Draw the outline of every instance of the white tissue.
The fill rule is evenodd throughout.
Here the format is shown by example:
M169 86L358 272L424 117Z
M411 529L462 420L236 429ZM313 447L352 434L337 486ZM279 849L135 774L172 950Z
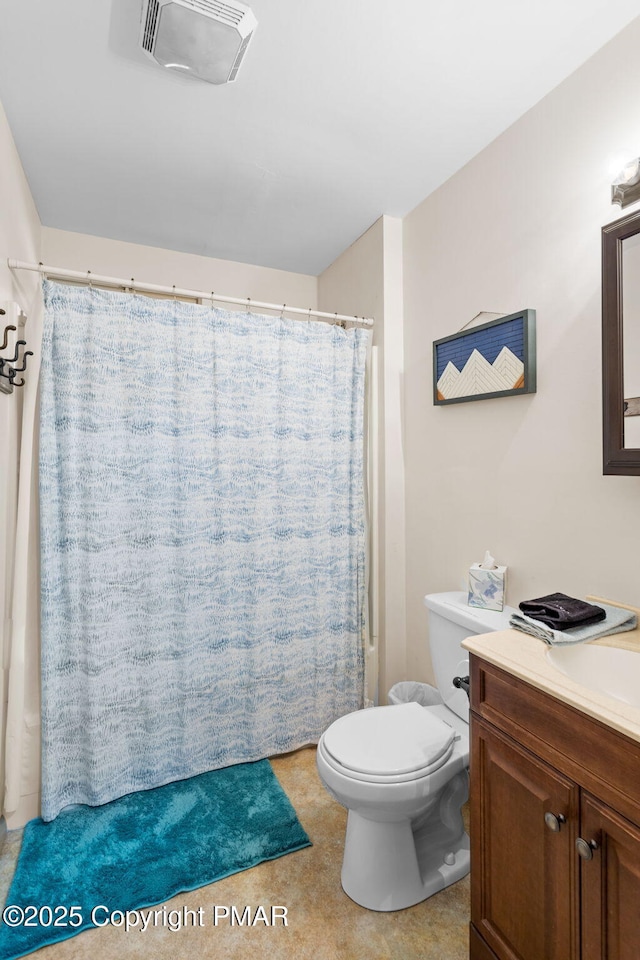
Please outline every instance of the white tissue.
M497 568L495 560L491 555L488 549L485 553L484 560L479 565L479 569L488 570L493 570Z

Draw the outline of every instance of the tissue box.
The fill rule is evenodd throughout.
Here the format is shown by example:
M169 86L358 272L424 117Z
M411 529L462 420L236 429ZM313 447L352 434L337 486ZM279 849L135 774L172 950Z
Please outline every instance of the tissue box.
M504 606L506 587L507 566L497 566L492 569L482 569L480 563L474 563L469 570L469 580L468 605L496 611L502 611Z

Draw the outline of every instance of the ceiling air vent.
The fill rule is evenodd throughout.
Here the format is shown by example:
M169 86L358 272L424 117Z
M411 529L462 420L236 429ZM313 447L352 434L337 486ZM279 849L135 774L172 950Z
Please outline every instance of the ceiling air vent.
M140 40L140 44L145 53L162 66L211 83L218 84L234 81L258 23L250 8L232 0L143 0Z

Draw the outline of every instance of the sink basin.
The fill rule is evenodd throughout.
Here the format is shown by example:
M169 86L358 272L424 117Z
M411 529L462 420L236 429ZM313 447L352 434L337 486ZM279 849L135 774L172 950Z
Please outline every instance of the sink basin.
M572 680L594 691L604 694L631 705L640 708L640 653L625 649L600 645L586 644L578 644L574 646L553 647L546 650L546 656L552 665Z

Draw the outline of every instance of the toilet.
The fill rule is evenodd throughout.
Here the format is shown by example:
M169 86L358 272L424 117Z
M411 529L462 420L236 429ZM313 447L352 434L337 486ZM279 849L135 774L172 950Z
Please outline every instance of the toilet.
M469 704L466 692L452 684L454 677L469 676L469 663L460 641L469 635L507 629L512 607L499 612L469 607L464 591L426 595L424 602L428 610L429 644L437 688L422 688L425 705L414 702L357 710L336 720L321 736L317 751L317 769L326 790L348 810L341 883L346 894L359 905L375 911L394 911L416 904L465 876L469 870L469 839L462 820L461 808L468 798Z

